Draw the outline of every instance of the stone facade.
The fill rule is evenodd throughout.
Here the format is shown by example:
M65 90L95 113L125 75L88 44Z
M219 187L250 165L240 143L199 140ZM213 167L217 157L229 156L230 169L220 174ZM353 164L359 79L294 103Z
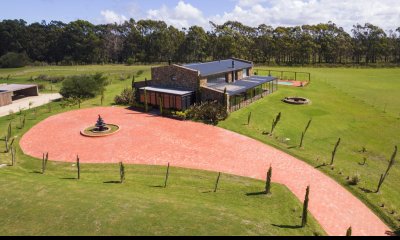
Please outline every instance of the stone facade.
M229 95L224 96L224 92L214 90L206 87L202 87L200 90L201 94L201 100L202 102L211 101L217 101L222 105L227 105L227 111L229 108Z
M232 83L233 81L233 77L232 72L229 72L225 74L225 78L227 83Z
M206 87L207 85L207 78L204 78L200 79L200 87Z
M235 75L236 73L236 80L240 80L243 79L243 70L238 70L240 71L236 71Z
M254 70L255 69L251 68L249 70L249 76L253 76L254 74Z
M176 65L167 66L152 68L152 85L155 86L165 88L178 89L190 91L198 91L200 84L199 79L199 75L198 71L193 70L183 67Z

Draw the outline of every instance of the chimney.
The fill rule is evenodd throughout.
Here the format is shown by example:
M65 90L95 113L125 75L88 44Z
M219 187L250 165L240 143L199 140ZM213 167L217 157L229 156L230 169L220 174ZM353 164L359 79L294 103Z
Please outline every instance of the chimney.
M172 63L172 59L170 58L169 58L168 63L169 67Z
M232 60L232 68L235 68L235 62L236 61Z

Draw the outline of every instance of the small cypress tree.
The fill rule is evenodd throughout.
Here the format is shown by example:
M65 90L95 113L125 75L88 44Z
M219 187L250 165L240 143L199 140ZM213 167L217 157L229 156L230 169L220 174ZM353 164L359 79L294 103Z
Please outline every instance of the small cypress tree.
M346 237L351 237L352 235L352 227L350 227L347 231L346 233Z
M393 153L387 169L385 173L381 175L381 176L376 193L379 193L382 185L384 182L387 176L388 176L391 169L395 163L395 159L397 154L398 149L396 145L395 148L394 153Z
M48 159L49 154L47 152L46 155L43 153L42 164L42 174L45 174L46 169L47 165Z
M301 140L300 145L299 147L302 148L303 146L304 138L312 122L312 119L310 119L304 131L305 132L302 132Z
M12 162L11 166L15 166L16 164L16 149L12 147L11 148L12 161L10 162Z
M80 180L80 175L81 171L79 170L81 170L80 167L80 159L78 155L77 157L76 163L77 169L77 179Z
M302 222L301 226L304 228L306 226L308 218L308 210L309 200L310 186L308 186L306 190L306 194L303 206Z
M250 112L248 116L248 124L246 125L250 126L252 114L252 112Z
M6 134L5 141L5 150L6 148L5 152L8 153L9 151L9 144L8 146L9 139L7 135Z
M271 166L268 171L267 176L265 190L265 194L271 194L271 187L272 171L272 166Z
M273 118L272 126L270 134L272 136L275 129L279 122L280 122L281 118L281 114L280 112L274 120Z
M168 187L167 186L167 184L169 176L170 163L168 163L167 170L165 178L164 188Z
M101 106L103 106L104 100L105 99L104 90L101 94L101 100L100 98Z
M9 153L11 148L12 148L12 147L14 143L15 139L14 137L11 141L11 143L9 143L9 140L6 135L6 142L5 140L6 149L6 153Z
M228 99L227 88L225 88L224 91L223 95L224 97L224 105L226 109L228 105Z
M10 122L8 126L7 139L10 139L12 134L12 123Z
M341 138L339 138L337 143L336 144L334 149L332 153L332 157L330 165L332 166L334 164L334 160L336 155L337 150L341 142Z
M123 184L125 180L125 168L122 162L120 162L120 183Z
M50 100L49 103L47 105L48 112L51 113L52 112L52 108Z
M214 190L214 193L216 193L218 189L220 179L221 175L221 172L219 172L216 182Z
M132 91L135 87L135 75L133 75L132 80Z

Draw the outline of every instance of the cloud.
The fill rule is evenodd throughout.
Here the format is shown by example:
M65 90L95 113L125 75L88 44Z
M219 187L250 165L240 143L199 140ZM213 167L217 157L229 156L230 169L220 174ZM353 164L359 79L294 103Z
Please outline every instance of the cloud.
M326 23L331 20L349 32L356 23L364 24L368 22L381 27L386 31L400 27L400 5L397 0L342 0L338 1L326 0L225 0L228 4L232 4L231 10L212 15L207 15L207 9L200 9L189 3L192 0L181 0L174 6L163 5L158 8L147 9L142 16L133 16L132 11L128 14L135 19L146 19L161 20L178 28L187 28L193 25L198 25L208 29L210 28L209 21L221 24L229 20L242 22L244 24L255 27L261 24L266 24L274 27L281 26L294 26L308 24ZM101 11L106 22L119 22L127 18L123 15L119 15L111 10ZM214 0L209 0L208 8L212 8Z
M170 8L165 5L161 6L161 8L157 9L152 9L148 10L147 15L147 19L160 20L164 21L167 23L173 25L178 28L187 28L193 25L199 25L204 26L207 22L206 18L203 15L202 11L188 3L186 3L183 1L179 1L177 5L173 8Z
M293 26L297 25L325 23L329 21L335 22L339 26L343 26L345 30L350 31L353 25L358 23L362 24L368 22L379 26L387 30L397 28L400 23L400 5L397 0L383 0L377 1L355 0L343 0L339 1L323 0L273 0L269 1L259 0L238 0L236 5L232 11L211 18L218 23L222 23L228 20L236 20L251 26L256 26L260 24L265 24L275 26Z
M101 11L102 18L103 16L102 22L107 23L117 23L119 24L124 22L128 20L128 18L123 15L120 15L111 10L103 10L105 11Z

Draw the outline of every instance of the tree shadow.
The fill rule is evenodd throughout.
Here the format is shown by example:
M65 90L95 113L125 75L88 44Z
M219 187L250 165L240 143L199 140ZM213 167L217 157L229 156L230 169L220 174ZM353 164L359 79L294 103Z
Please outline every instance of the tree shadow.
M76 178L60 178L60 180L79 180Z
M318 169L328 166L326 164L322 164L317 166L314 168Z
M289 149L293 149L298 148L297 144L296 146L291 146L287 148Z
M360 187L359 189L365 193L370 194L370 193L374 193L375 192L369 189Z
M291 226L293 225L283 225L271 224L272 226L285 229L299 229L303 227L299 225Z
M250 193L246 193L246 196L254 196L267 195L266 192L267 191L263 191L261 192L256 192Z
M213 193L215 191L204 191L206 192L201 192L204 194Z
M165 186L157 185L155 186L151 186L149 187L156 188L165 188Z
M121 181L105 181L107 182L102 182L105 184L121 184Z
M42 172L40 171L33 171L29 173L33 174L42 174Z

